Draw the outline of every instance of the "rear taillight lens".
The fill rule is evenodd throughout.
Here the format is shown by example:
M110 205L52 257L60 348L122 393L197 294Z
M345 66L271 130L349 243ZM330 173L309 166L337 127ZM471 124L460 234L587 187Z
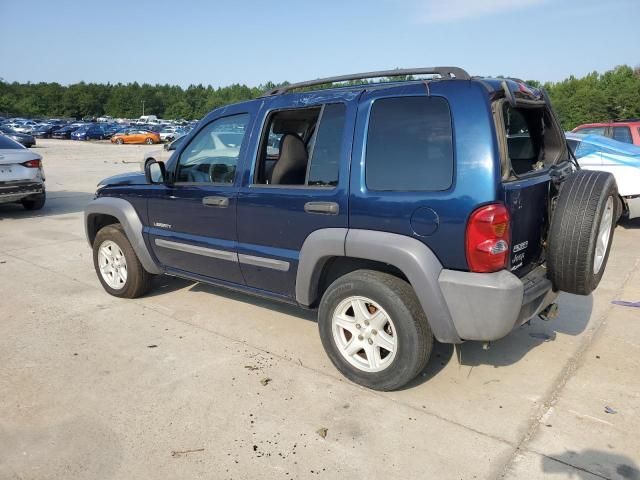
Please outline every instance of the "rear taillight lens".
M42 163L40 159L33 159L22 163L21 165L28 168L40 168L42 167Z
M471 215L467 224L465 244L467 261L471 271L484 273L489 272L495 272L503 269L507 266L507 262L510 249L510 219L509 212L503 204L493 204L478 208Z

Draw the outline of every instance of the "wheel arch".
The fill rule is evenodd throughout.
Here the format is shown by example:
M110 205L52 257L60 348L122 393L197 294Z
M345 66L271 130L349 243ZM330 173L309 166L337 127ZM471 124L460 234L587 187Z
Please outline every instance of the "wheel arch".
M84 221L86 237L92 248L97 232L106 225L117 223L121 224L140 262L146 271L153 274L161 274L162 270L155 261L147 248L143 235L143 225L134 207L127 201L123 199L112 197L100 197L95 199L84 208Z
M330 228L318 230L308 236L301 249L296 280L296 299L301 305L312 306L318 301L331 278L335 279L341 273L345 274L356 269L365 268L387 272L406 280L413 288L427 317L435 337L441 342L457 343L461 341L454 326L451 316L437 279L442 271L442 266L433 252L423 243L411 237L393 233L367 230Z

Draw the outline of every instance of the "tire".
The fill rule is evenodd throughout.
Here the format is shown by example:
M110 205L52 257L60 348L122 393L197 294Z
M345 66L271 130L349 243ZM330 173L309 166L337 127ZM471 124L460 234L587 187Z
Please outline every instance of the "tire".
M154 142L152 138L146 138L145 143L149 145L152 145Z
M138 259L123 229L121 224L112 224L99 229L93 244L93 255L94 267L98 277L104 289L111 295L122 298L137 298L148 292L151 286L153 275L146 271ZM120 273L116 276L112 267L104 268L111 273L103 275L101 268L103 260L100 251L103 246L111 251L112 256L107 265L113 265L113 259L120 257L117 261L118 269ZM109 284L107 279L119 277L119 281ZM124 271L126 278L123 282L120 275ZM124 270L122 268L122 257L124 257ZM118 249L123 254L119 255Z
M549 277L555 289L579 295L589 295L598 285L604 272L610 251L614 231L618 216L617 186L613 175L607 172L581 170L569 176L563 183L551 222L549 234L547 264Z
M124 143L122 138L117 138L115 143L119 145L122 145Z
M41 194L37 194L23 199L20 201L25 209L30 211L35 210L39 210L43 208L45 204L46 200L46 192L42 192Z
M374 390L387 391L399 389L415 378L427 364L433 345L433 336L425 315L411 286L403 280L386 273L368 270L357 270L339 278L331 284L325 292L320 303L318 315L319 332L324 349L335 367L349 380ZM394 345L392 349L383 349L380 344ZM345 317L350 331L342 327ZM355 353L350 355L346 353L351 345ZM360 314L355 313L358 304L366 309L359 308ZM360 350L354 350L360 345L364 347ZM366 350L373 353L371 358ZM370 358L376 359L372 365Z

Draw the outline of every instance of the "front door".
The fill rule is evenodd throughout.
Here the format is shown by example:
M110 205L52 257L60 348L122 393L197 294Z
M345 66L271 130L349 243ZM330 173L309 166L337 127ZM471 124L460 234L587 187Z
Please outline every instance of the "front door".
M354 127L355 106L348 103L337 103L322 105L297 104L295 99L277 98L268 106L269 110L263 114L264 126L258 144L254 167L246 175L239 193L238 206L238 250L240 266L247 285L253 288L290 298L295 296L295 281L300 250L306 238L316 230L324 228L346 228L348 224L348 185L350 142Z
M160 187L148 203L149 227L149 242L156 256L169 272L186 275L205 277L238 284L244 283L238 264L237 250L236 217L238 187L236 176L236 170L244 152L250 116L247 112L215 119L202 127L177 154L177 159L171 161L168 170L173 181Z

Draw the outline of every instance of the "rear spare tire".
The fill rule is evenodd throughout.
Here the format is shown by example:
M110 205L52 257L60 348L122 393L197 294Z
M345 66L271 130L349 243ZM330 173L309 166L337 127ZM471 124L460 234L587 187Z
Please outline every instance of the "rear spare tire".
M617 215L617 186L613 175L607 172L581 170L569 176L562 185L551 223L549 235L548 257L547 261L549 277L555 289L579 295L589 295L598 285L604 272L610 251Z

